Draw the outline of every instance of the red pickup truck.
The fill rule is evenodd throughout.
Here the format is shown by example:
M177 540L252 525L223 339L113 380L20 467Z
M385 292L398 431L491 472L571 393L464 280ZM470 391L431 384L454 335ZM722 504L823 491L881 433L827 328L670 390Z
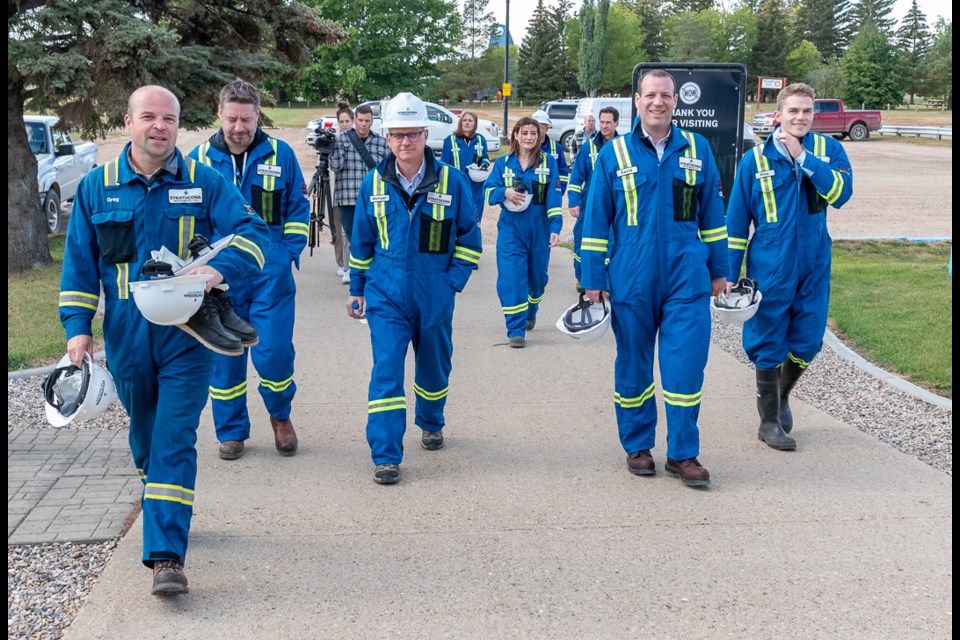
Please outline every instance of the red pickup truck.
M871 132L879 130L881 126L881 112L874 110L846 110L842 102L836 99L816 99L814 105L814 113L812 131L833 135L842 139L848 136L853 141L859 141L868 139ZM753 127L756 135L764 137L770 134L779 123L775 118L774 113L755 113L753 120Z

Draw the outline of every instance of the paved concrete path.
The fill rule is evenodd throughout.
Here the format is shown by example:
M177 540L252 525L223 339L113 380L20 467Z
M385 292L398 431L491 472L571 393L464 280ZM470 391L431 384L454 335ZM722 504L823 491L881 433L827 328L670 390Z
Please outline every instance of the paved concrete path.
M127 441L128 430L34 429L8 428L8 545L56 542L91 542L111 539L124 532L124 522L138 509L142 486L132 462Z
M592 345L573 344L551 326L575 295L569 251L556 250L538 325L523 350L508 349L495 287L493 246L456 304L454 366L447 409L447 446L438 452L423 451L410 415L402 482L392 487L375 486L364 429L371 357L367 327L344 315L346 288L340 283L328 245L304 260L298 280L296 397L293 416L302 444L292 459L277 456L261 401L251 392L253 435L243 459L219 461L209 408L201 420L197 496L187 568L192 593L172 600L149 596L150 574L140 563L142 536L139 520L121 542L66 639L448 638L946 638L952 635L952 478L801 402L794 403L799 452L777 453L757 441L752 370L717 349L710 356L703 393L701 460L714 476L709 491L690 489L662 471L666 439L661 408L656 477L638 478L628 474L616 433L612 396L615 347L612 334ZM413 406L411 355L406 387L409 406Z

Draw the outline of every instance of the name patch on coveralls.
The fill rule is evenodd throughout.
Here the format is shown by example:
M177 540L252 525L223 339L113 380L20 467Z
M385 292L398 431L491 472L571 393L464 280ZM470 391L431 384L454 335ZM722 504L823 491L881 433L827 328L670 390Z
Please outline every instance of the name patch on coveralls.
M548 168L544 168L540 167L535 169L535 174L538 175L549 175L550 171L550 169Z
M702 160L695 158L679 157L679 167L685 170L702 171Z
M755 175L755 179L759 179L758 180L774 176L776 172L771 169L771 170L756 172Z
M390 195L386 194L384 195L371 195L369 199L371 203L389 202L390 198Z
M257 167L257 174L263 176L270 176L276 178L280 178L282 171L282 167L275 165L259 164Z
M429 192L426 199L428 204L444 206L450 206L452 203L452 195L433 192Z
M637 173L638 170L636 166L632 166L616 171L616 175L618 178L623 176Z
M170 189L168 192L168 203L173 204L201 204L203 201L203 192L202 188L189 188L187 189Z

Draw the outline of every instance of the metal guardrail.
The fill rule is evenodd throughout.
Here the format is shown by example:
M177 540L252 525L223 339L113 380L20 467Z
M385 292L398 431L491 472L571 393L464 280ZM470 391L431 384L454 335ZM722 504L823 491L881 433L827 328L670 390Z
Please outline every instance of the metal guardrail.
M880 135L895 135L899 137L906 135L919 137L924 136L936 137L938 139L945 137L952 137L952 127L903 126L895 126L883 125L876 133Z

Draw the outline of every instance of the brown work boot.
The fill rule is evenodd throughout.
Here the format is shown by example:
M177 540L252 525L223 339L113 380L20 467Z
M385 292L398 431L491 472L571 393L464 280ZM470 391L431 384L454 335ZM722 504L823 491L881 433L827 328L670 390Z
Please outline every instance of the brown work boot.
M685 460L678 461L667 458L665 469L668 473L679 476L684 484L690 486L708 486L710 482L709 472L700 464L696 457Z
M298 447L298 439L290 418L279 420L270 416L270 422L275 434L275 446L280 455L287 457L295 454Z
M171 596L185 594L189 593L188 582L181 564L175 561L163 560L165 561L155 561L153 569L154 571L153 586L150 594L160 596Z
M627 456L627 463L628 471L633 474L638 476L655 475L655 463L649 450L641 450Z
M239 458L242 456L244 449L244 441L231 441L220 442L219 451L219 457L224 460L234 460Z

